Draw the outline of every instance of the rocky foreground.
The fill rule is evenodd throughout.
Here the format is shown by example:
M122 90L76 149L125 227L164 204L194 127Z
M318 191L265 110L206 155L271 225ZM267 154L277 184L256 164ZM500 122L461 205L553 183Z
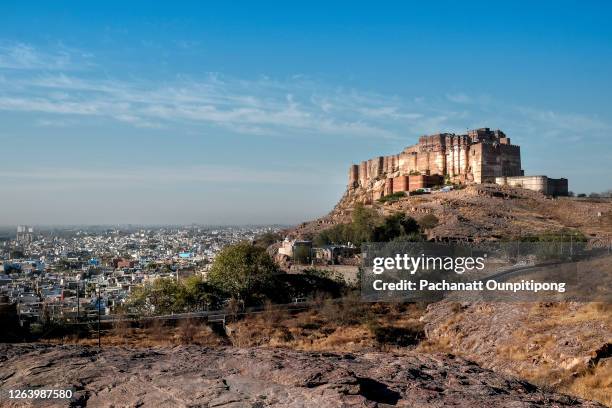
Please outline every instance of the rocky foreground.
M382 407L390 406L409 407L557 407L574 406L597 407L602 405L542 390L529 383L500 375L466 360L449 355L419 355L397 356L391 353L370 352L355 354L316 353L266 348L208 348L197 346L182 346L139 350L111 347L98 352L96 348L81 346L55 346L35 344L15 345L1 344L0 349L0 388L2 392L1 406L150 407ZM38 401L34 403L6 399L8 389L23 389L28 387L71 388L76 392L72 401Z

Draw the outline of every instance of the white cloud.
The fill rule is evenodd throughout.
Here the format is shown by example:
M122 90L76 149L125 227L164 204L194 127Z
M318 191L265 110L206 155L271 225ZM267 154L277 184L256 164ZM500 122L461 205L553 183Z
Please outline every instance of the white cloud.
M231 78L218 73L208 73L198 78L178 77L168 82L139 79L126 80L107 78L102 73L70 71L77 61L90 63L88 54L61 46L53 52L42 52L27 44L2 44L0 48L0 111L29 112L40 116L35 123L39 126L77 126L88 118L109 119L139 128L176 128L181 125L185 131L197 130L203 126L223 128L239 134L284 136L323 135L411 140L418 135L442 131L464 132L466 128L485 126L518 130L518 137L541 136L573 140L600 135L610 129L610 124L598 118L570 112L564 113L530 107L517 107L483 94L450 93L437 97L402 97L331 86L303 75L296 75L284 81L263 77L252 79Z
M462 104L471 103L473 102L473 99L469 96L463 93L457 93L455 94L447 94L446 97L449 101L456 103Z
M14 70L43 70L47 71L64 70L72 70L80 68L90 64L89 59L91 56L86 53L78 52L62 45L56 46L54 52L45 52L38 49L31 45L22 43L0 43L0 68Z
M596 117L572 113L563 113L546 110L537 110L532 108L520 107L518 109L521 114L535 122L540 124L544 127L555 129L559 131L568 131L572 132L577 131L587 132L592 131L601 131L610 130L610 124Z

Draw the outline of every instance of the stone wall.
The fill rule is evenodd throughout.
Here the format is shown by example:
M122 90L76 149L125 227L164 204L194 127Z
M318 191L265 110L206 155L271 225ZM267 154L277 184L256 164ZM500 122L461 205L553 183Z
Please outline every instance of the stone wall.
M429 176L434 175L448 179L453 182L472 183L494 182L497 176L521 176L520 147L511 144L510 139L502 131L483 128L469 131L465 134L459 135L448 133L442 133L420 137L417 144L407 147L399 155L381 156L351 166L349 170L349 188L363 187L370 188L380 179L393 179L379 190L381 195L389 191L408 191L409 188L400 177L419 175Z
M514 187L519 187L535 191L541 192L542 194L554 196L568 196L568 182L566 178L555 179L542 175L536 176L501 177L495 177L495 183L501 185L506 185Z
M497 144L479 143L472 146L471 153L471 167L473 171L473 181L477 183L494 183L496 177L509 176L522 176L523 172L521 168L520 153L520 147L515 145L503 144Z

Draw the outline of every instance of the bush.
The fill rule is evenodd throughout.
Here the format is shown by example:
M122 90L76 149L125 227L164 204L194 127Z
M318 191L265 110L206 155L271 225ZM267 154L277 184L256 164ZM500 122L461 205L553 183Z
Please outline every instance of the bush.
M314 238L313 243L316 246L321 247L326 245L335 244L345 244L352 241L352 224L339 224L327 229L322 231Z
M588 240L586 236L581 232L577 230L565 228L559 231L551 232L546 232L536 235L528 235L520 237L520 241L525 242L571 242L569 241L578 242L587 242Z
M333 244L344 244L351 242L356 245L360 245L365 242L388 242L402 236L407 236L409 241L420 240L416 235L420 231L417 222L412 218L403 213L394 214L383 218L377 214L374 210L366 208L362 206L357 206L353 213L353 221L349 224L340 224L321 232L315 239L314 243L318 246Z
M323 231L317 235L314 240L315 245L322 246L332 244L345 244L350 242L358 246L362 243L370 240L373 229L380 223L380 217L375 210L365 207L361 204L357 204L353 210L352 216L352 220L350 224L339 224Z
M340 283L344 283L344 279L341 273L334 271L330 270L313 268L309 268L302 271L303 274L331 280Z
M437 226L439 222L438 218L435 215L431 214L427 214L421 218L418 222L418 223L422 229L427 230L427 229L431 229Z
M402 236L408 236L419 231L419 227L416 221L412 218L402 213L396 213L385 218L382 224L373 230L371 240L374 242L388 242Z
M139 314L166 314L182 312L185 306L184 302L185 298L184 289L174 278L159 278L154 281L135 288L130 295L126 305L129 310Z
M401 235L392 239L391 242L419 242L423 241L423 236L418 232L414 232L409 234L403 235Z
M385 326L371 325L370 329L376 340L380 344L389 344L404 347L418 344L424 337L424 333L421 327L403 327Z
M273 277L267 297L269 299L277 303L289 303L295 298L314 298L317 296L331 297L335 298L340 296L347 286L342 282L322 275L311 273L305 273L303 274L280 274Z
M323 318L328 321L340 325L352 325L361 324L369 318L369 314L366 305L359 299L357 295L353 293L341 299L340 301L326 300L320 310L320 313Z
M184 319L179 324L179 330L178 334L180 343L183 344L188 344L192 343L199 329L199 321L192 319Z
M393 202L398 201L402 198L407 196L405 192L396 192L382 197L377 200L381 203Z
M266 248L273 244L282 240L283 236L278 232L267 232L255 238L254 243L254 245Z

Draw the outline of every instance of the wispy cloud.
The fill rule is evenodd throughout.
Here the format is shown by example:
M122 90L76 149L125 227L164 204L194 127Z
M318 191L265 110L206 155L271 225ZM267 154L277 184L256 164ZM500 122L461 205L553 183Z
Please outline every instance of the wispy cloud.
M449 101L456 103L469 103L473 102L473 99L469 96L463 93L458 93L454 94L447 94L446 97Z
M416 111L398 98L351 89L336 88L301 75L296 75L282 81L264 77L249 79L234 78L215 73L209 73L197 78L178 77L169 82L107 78L102 73L95 75L90 71L85 74L68 70L73 60L84 53L65 51L43 52L24 43L0 47L0 75L4 78L0 96L0 110L62 116L91 117L104 117L138 127L172 127L176 125L221 127L237 133L263 135L283 135L308 134L338 135L348 137L397 138L407 129L423 129L432 122L453 114ZM54 126L57 122L48 118L40 118L37 124ZM15 69L27 70L15 74ZM79 118L70 118L75 124Z
M334 174L313 168L306 168L280 169L276 170L225 165L200 165L196 166L176 166L168 167L160 166L123 169L119 168L82 169L72 168L55 168L34 167L18 171L6 170L0 170L0 176L6 184L20 185L18 184L45 183L50 189L56 184L83 184L95 187L103 185L112 186L155 185L168 184L213 183L248 183L286 185L319 185L321 179L335 179ZM338 181L343 184L344 179Z
M304 75L296 75L284 80L263 77L252 79L233 78L217 73L208 73L197 78L180 76L167 81L111 78L97 71L88 54L62 46L53 51L42 51L28 44L0 44L0 111L29 112L41 116L35 121L38 126L75 126L91 118L104 118L139 128L216 127L240 134L273 136L332 135L396 140L437 131L463 131L468 127L488 126L515 129L523 136L547 136L577 140L610 131L610 124L602 119L570 112L554 112L527 106L515 106L487 95L458 92L435 97L383 95L358 89L332 86ZM85 60L91 69L86 72L70 70Z
M237 132L282 134L289 130L353 136L394 137L393 133L384 127L378 126L358 111L348 110L328 112L312 102L309 95L304 93L301 84L290 82L283 84L265 79L246 81L210 74L203 78L178 80L171 85L161 86L151 83L114 80L91 80L63 74L52 75L44 74L16 80L0 94L0 110L64 115L103 116L138 126L159 127L178 122L187 124L221 126Z
M61 45L57 46L53 52L46 52L38 49L31 45L22 43L6 43L0 42L0 68L14 70L43 70L50 71L79 69L91 64L90 59L91 55Z

